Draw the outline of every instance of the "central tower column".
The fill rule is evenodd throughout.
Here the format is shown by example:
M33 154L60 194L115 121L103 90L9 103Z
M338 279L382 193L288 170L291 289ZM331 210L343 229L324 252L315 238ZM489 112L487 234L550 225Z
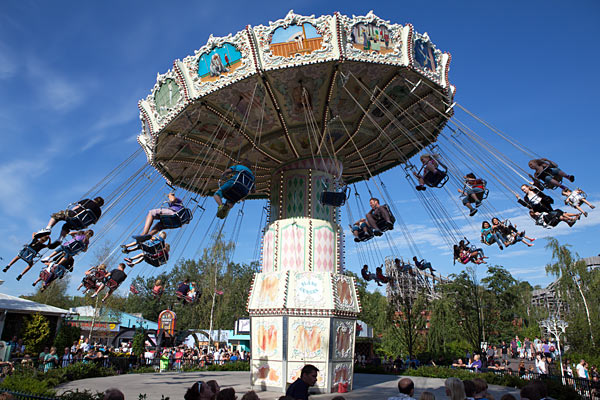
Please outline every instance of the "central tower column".
M306 364L313 364L320 370L314 390L321 393L337 392L341 384L350 390L352 385L355 327L355 322L360 309L359 302L353 278L343 275L344 249L343 231L339 224L339 209L320 203L321 192L335 190L334 176L341 176L341 162L328 158L311 158L292 162L274 171L271 181L270 220L264 234L262 250L262 271L255 275L249 299L248 308L251 320L252 340L251 383L255 389L284 391L300 374L301 368Z

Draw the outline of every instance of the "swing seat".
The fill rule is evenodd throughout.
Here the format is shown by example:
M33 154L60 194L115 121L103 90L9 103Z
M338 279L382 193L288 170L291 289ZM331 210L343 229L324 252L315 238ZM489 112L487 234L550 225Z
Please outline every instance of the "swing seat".
M83 209L76 211L73 209L77 206L82 207L77 204L72 204L67 207L75 214L72 216L65 219L66 223L74 230L81 230L86 228L91 225L95 224L98 220L98 217L89 209Z
M368 232L365 232L365 231L361 229L358 233L358 238L360 242L362 242L370 240L374 237L373 231L370 229L368 229Z
M85 247L83 242L79 241L80 240L76 240L63 247L64 254L69 257L72 257L83 251Z
M160 240L162 241L155 241L157 242L150 241L142 243L139 244L140 248L145 254L154 255L158 253L164 249L164 241Z
M88 277L84 277L82 281L84 285L85 288L89 290L94 289L96 289L98 285L97 286L97 281L92 278Z
M105 286L112 290L117 289L119 285L114 279L111 278L106 282Z
M348 198L348 192L349 188L347 186L345 189L339 192L335 192L327 191L322 192L320 196L320 200L321 204L330 206L337 207L343 206Z
M164 229L174 229L179 228L183 225L188 224L192 220L193 216L192 212L188 208L184 208L170 215L160 215L160 221Z
M152 291L152 295L156 298L160 298L162 295L164 290L160 289L161 290L157 290L153 289Z
M480 202L486 199L487 199L489 193L489 189L485 188L483 192L477 193L476 196L479 200Z
M130 286L130 291L131 293L136 295L139 294L139 290L132 284Z
M29 264L33 263L36 258L37 256L38 258L38 253L34 250L28 245L25 245L21 250L18 255L18 257Z
M144 254L144 261L149 264L155 267L160 267L160 266L165 264L168 260L168 256L164 256L166 255L164 254L158 257L152 257L152 256L148 254Z
M255 179L253 175L249 172L244 170L238 173L230 187L222 190L223 197L230 203L235 203L245 198L248 194L254 190L255 184Z
M39 276L43 281L47 281L50 277L51 276L51 272L49 272L46 268L41 271Z
M424 176L424 182L428 187L437 188L442 188L446 183L449 179L447 172L440 169L439 168L435 174L429 173Z
M393 230L394 224L396 220L395 216L394 216L389 207L386 203L380 206L384 207L387 211L390 217L390 223L389 223L383 219L380 219L376 221L378 229L383 232L390 230Z

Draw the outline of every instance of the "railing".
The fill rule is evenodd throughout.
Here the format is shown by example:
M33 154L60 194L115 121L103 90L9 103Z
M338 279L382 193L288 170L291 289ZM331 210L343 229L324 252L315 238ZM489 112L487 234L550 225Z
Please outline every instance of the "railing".
M58 398L54 397L49 397L36 395L20 392L3 389L0 389L0 393L8 393L12 395L16 400L55 400Z
M89 363L94 363L100 366L114 369L119 373L126 373L139 368L148 367L154 368L157 371L180 371L190 368L200 368L215 365L223 365L233 363L239 361L249 361L247 360L216 360L210 359L206 360L202 359L194 359L189 357L177 358L171 357L167 360L161 360L160 355L152 358L139 357L132 355L130 356L108 356L91 359L81 358L75 358L68 361L59 359L58 365L52 368L61 368L78 362ZM18 358L14 358L10 361L18 368L28 367L43 370L45 363L30 358L26 363L22 363L22 359Z

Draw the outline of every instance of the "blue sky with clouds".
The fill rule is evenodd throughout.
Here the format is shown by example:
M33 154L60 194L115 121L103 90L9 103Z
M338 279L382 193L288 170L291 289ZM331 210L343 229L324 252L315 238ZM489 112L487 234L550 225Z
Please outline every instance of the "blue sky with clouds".
M135 139L140 130L137 101L146 97L156 80L156 74L166 72L176 58L183 58L203 46L210 35L222 36L239 31L248 24L255 25L284 17L290 8L301 14L366 14L374 5L365 8L363 2L231 2L227 3L135 1L124 2L10 1L4 2L0 16L0 118L2 145L0 149L0 236L0 256L7 262L34 231L44 226L50 213L79 197L138 148ZM418 32L428 32L437 47L452 54L450 80L457 88L457 101L537 152L560 163L565 170L572 171L593 202L600 205L600 188L593 164L600 144L596 119L599 85L595 67L600 59L596 49L600 31L600 5L592 0L569 3L554 1L460 2L382 2L373 11L380 17L402 24L411 22ZM382 175L421 250L444 275L459 269L452 264L442 240L397 168ZM583 256L599 254L598 233L600 210L570 229L564 225L551 231L534 228L522 209L498 194L491 196L495 208L539 239L550 234L569 244ZM490 249L491 262L505 265L517 278L544 285L550 281L542 267L551 260L540 239L533 248ZM249 261L254 253L262 201L248 202L235 260ZM24 265L20 262L1 278L7 280L1 291L15 295L30 292L38 266L19 284L14 278ZM154 201L154 197L146 196L136 212L131 211L115 224L113 238L127 235L132 220ZM194 256L200 244L201 233L187 229L180 244L191 238L183 255ZM91 253L78 259L72 282L73 289L94 257ZM347 268L358 273L359 267L355 243L347 240ZM395 248L405 249L401 233L396 230L390 235ZM476 239L478 231L459 218L472 239ZM454 216L460 214L450 199L441 197ZM379 241L379 252L389 254L388 241ZM524 156L507 151L508 155L526 163ZM215 212L211 202L208 212Z

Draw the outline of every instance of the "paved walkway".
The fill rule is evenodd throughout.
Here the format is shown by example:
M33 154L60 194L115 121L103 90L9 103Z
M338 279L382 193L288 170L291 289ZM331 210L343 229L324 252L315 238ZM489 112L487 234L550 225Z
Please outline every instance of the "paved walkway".
M129 374L110 377L85 379L68 383L61 386L59 391L79 389L88 389L94 391L103 391L110 387L116 387L124 392L126 400L137 400L139 394L147 394L147 400L161 400L161 395L168 396L172 400L183 399L186 390L197 380L217 380L222 388L233 387L240 398L242 394L250 389L250 372L196 372L182 373L170 372L168 373ZM385 399L398 393L397 384L399 377L390 375L355 374L354 385L354 391L343 394L345 399L369 400L374 399ZM437 399L446 399L443 379L418 377L411 377L415 383L416 391L414 397L418 399L419 395L426 390L433 392ZM518 398L518 391L500 386L491 386L490 391L497 400L505 393L512 393ZM271 400L278 399L283 393L271 392L257 392L261 400ZM323 399L330 399L338 394L311 395L312 400Z

